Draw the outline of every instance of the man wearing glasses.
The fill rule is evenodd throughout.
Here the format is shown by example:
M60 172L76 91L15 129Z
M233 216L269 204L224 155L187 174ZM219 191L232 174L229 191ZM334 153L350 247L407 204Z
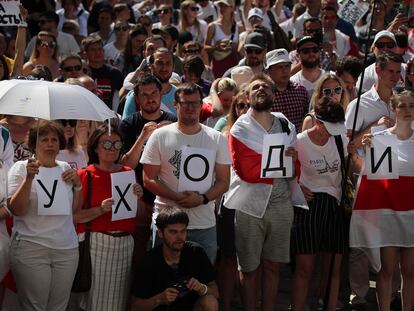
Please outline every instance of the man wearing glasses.
M61 76L56 79L57 82L63 82L69 78L79 78L83 73L82 69L83 69L81 57L79 55L75 54L70 54L72 55L67 55L63 57L60 63L60 67L59 69L60 75Z
M254 74L258 74L264 71L265 65L265 58L267 50L267 44L266 39L262 33L256 32L252 32L247 35L244 45L245 57L240 61L238 65L230 68L224 73L223 77L231 78L231 72L235 67L242 66L247 66L251 68Z
M374 60L380 55L386 52L392 52L396 53L397 47L395 38L394 33L384 30L377 33L374 39L371 49L375 57ZM368 67L367 66L365 70L362 88L362 93L366 92L371 89L374 84L378 81L378 77L375 68L376 67L375 62ZM401 69L401 75L400 80L397 86L403 86L404 79L405 75L405 68L404 65ZM356 85L358 89L360 85L361 74Z
M60 57L64 55L73 54L77 54L80 50L75 38L71 35L57 30L57 26L59 22L59 16L54 12L45 12L40 15L39 26L41 31L47 31L53 33L57 39L58 53ZM34 36L28 44L24 54L27 59L29 58L34 47L36 42L36 36Z
M204 249L213 264L215 261L217 249L216 228L216 223L214 211L214 200L227 191L229 184L231 160L227 145L226 138L216 131L201 124L199 119L202 103L202 94L200 88L195 83L185 83L178 86L175 93L175 105L178 119L177 123L167 125L153 132L146 145L140 161L143 165L143 172L144 186L156 195L153 220L159 212L170 205L182 208L189 215L188 240L199 243Z
M314 37L309 36L305 36L297 42L297 51L299 55L302 66L301 70L291 77L291 81L292 81L304 86L308 93L310 99L316 86L318 80L324 72L320 67L320 57L321 49L320 51L319 41Z

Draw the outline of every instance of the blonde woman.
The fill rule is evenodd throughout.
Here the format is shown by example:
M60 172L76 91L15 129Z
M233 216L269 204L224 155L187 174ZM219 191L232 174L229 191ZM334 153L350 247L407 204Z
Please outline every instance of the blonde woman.
M302 127L302 131L312 128L315 123L314 111L313 113L315 103L319 101L323 96L328 97L333 99L341 105L345 112L349 101L349 95L346 89L344 82L333 72L328 72L322 76L319 80L317 84L310 102L310 109L311 111L304 119Z
M59 76L59 63L57 59L57 44L56 37L52 33L44 31L40 31L37 36L35 47L32 52L29 61L23 65L23 74L28 75L34 69L36 65L43 65L47 67L51 71L53 80Z
M209 98L208 96L204 101L208 103L211 107L211 115L203 123L209 127L214 128L217 122L221 117L225 116L229 113L231 105L233 101L233 97L237 94L238 90L237 85L235 81L229 78L221 78L215 80L212 85Z
M211 54L212 58L211 66L215 77L222 77L226 70L238 64L239 56L237 52L239 37L239 29L234 17L235 5L233 0L220 0L216 2L219 8L219 16L217 20L208 25L207 37L204 44L207 52Z
M197 18L199 9L195 1L191 0L186 0L181 3L180 10L179 31L182 32L189 31L193 36L193 40L202 43L205 41L207 34L207 27L208 27L206 22Z

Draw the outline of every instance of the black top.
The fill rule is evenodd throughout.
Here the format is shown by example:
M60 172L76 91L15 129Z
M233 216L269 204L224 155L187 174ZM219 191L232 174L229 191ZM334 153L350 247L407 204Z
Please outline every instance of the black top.
M176 287L192 277L196 278L200 283L207 284L215 279L214 269L203 249L198 244L187 241L185 244L181 253L179 265L175 268L168 265L165 261L162 252L162 245L151 250L147 253L138 266L132 288L132 295L140 298L147 299L162 292L167 288L172 287ZM153 310L158 311L167 310L172 311L176 310L179 311L192 311L195 303L199 296L196 292L181 291L179 288L180 293L178 298L171 305L161 305Z
M94 68L90 68L91 73L91 77L95 80L97 85L97 89L101 91L101 98L105 103L108 107L112 109L112 102L115 90L120 90L123 85L124 78L121 72L116 68L106 64L98 69Z
M141 134L143 128L146 123L151 122L159 123L165 120L176 122L177 120L176 116L171 113L167 112L163 112L159 118L154 120L148 120L142 117L141 112L137 112L132 115L121 121L119 128L119 131L122 136L124 144L124 151L127 152L131 149L139 135ZM153 203L155 196L150 192L143 187L144 192L143 197L144 202ZM141 186L143 186L142 168L144 167L139 162L135 170L136 171L136 175Z

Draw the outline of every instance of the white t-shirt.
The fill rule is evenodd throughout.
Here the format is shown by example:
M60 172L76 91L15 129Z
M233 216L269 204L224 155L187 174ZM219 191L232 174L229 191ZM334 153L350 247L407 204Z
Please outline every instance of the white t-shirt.
M85 154L82 148L81 147L77 147L74 152L69 152L69 150L60 150L58 156L57 154L56 160L62 161L68 163L71 167L72 168L77 170L83 168L87 166L87 162Z
M331 136L326 144L321 146L315 144L310 140L307 130L297 135L297 144L298 158L301 168L299 183L313 192L320 192L327 193L334 197L339 201L341 197L341 183L342 179L341 166L341 162L338 150L335 142L335 138ZM342 140L344 148L345 158L347 155L347 150L346 148L348 141L345 135L342 135Z
M231 161L226 138L221 133L201 124L201 129L197 134L191 135L187 135L179 131L176 122L156 130L150 137L143 152L140 162L143 164L160 165L159 179L173 191L178 192L179 179L180 173L181 151L183 146L188 146L209 149L215 151L215 163L230 165ZM214 212L214 202L212 201L206 205L202 205L192 208L182 208L188 215L190 220L188 229L204 229L213 227L216 223ZM155 201L155 211L153 217L155 219L160 209L169 206L176 206L177 204L172 201L157 195ZM213 177L212 186L214 182L214 175Z
M107 63L113 65L114 61L118 58L122 51L117 49L114 44L114 42L111 42L104 46L105 59Z
M201 43L204 44L204 42L207 36L207 33L208 25L204 20L198 19L199 25L199 32L197 29L194 25L190 27L187 27L186 30L187 31L193 34L193 40Z
M318 79L314 82L312 82L306 79L303 75L301 70L291 77L291 81L295 82L305 87L308 93L310 99L312 97L314 89L316 88L317 83L319 79L325 72L323 69L320 69L321 72Z
M68 215L53 215L42 216L38 215L37 191L33 179L29 200L29 207L25 216L14 216L13 236L17 235L18 239L29 241L35 243L54 249L72 249L78 247L78 240L73 222L72 214ZM9 198L13 195L24 181L27 173L26 168L28 160L16 162L9 171L8 178L8 188ZM60 161L56 161L57 166L50 168L40 168L52 171L62 173L71 167L68 164ZM65 189L68 193L70 207L72 207L73 195L72 184L65 183Z

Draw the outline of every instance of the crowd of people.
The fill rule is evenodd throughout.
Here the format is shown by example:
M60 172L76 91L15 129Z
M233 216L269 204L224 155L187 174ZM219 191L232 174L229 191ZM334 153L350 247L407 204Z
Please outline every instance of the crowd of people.
M286 263L291 274L290 307L294 311L316 308L331 311L341 309L370 310L367 301L371 275L375 276L378 310L414 310L414 198L412 192L414 172L414 8L409 1L353 0L21 0L20 15L27 25L1 27L0 31L0 80L40 80L81 86L96 95L97 103L115 111L119 117L103 122L70 119L38 120L27 116L0 114L0 310L65 310L104 311L177 310L229 311L239 304L244 310L276 310L281 267ZM136 203L136 214L114 219L114 209L126 203L127 190L114 193L116 176L133 176L130 200ZM90 286L85 290L74 290L74 281L81 264L79 243L87 241L90 254ZM353 211L343 208L348 186L357 188L349 200L355 199ZM383 142L390 142L378 161L376 151ZM387 165L392 177L379 167ZM46 181L54 182L52 190L47 189Z

